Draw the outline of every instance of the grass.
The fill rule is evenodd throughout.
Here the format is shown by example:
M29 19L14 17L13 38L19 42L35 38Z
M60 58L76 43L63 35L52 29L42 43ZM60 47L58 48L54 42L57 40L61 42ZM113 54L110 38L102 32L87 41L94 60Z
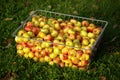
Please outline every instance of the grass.
M0 79L5 80L11 80L9 79L16 80L27 80L31 79L32 80L119 80L120 78L120 36L119 38L120 32L120 15L119 17L120 11L120 0L90 0L92 1L84 0L50 0L20 0L22 1L14 0L1 0L0 3ZM29 13L34 10L37 10L35 9L40 9L54 11L63 13L76 15L80 16L91 17L105 20L109 22L109 25L108 25L104 35L104 40L102 43L102 47L98 50L96 58L90 65L89 69L85 71L81 71L77 69L67 68L60 68L58 65L50 66L46 63L35 62L31 60L20 57L16 54L15 44L14 39L11 35L14 30L20 25L20 22L27 18Z

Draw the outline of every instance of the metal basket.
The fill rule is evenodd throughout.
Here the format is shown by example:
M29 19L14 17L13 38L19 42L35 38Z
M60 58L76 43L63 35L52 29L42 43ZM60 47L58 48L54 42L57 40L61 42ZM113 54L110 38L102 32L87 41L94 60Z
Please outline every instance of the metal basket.
M37 10L33 12L20 26L14 31L12 35L13 37L17 36L17 32L25 26L26 22L30 20L32 17L32 16L37 15L42 16L46 16L48 18L57 18L55 19L60 18L62 18L64 20L69 20L73 18L79 21L87 20L88 22L93 23L98 26L101 27L102 27L102 31L99 35L99 36L96 41L92 47L92 53L95 53L98 47L103 36L103 34L108 24L108 22L103 20L101 20L90 18L83 17L72 15L60 13L54 12L43 10ZM91 61L90 59L89 63ZM67 46L66 44L65 46Z

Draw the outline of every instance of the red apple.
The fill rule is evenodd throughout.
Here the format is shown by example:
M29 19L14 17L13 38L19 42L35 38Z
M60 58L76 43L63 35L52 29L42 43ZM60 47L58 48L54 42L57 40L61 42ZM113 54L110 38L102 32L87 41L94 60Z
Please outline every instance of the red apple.
M28 27L33 27L35 25L31 22L27 22L26 25Z
M94 30L93 28L93 32L95 35L99 35L102 29L103 28L95 28Z
M32 31L36 36L39 32L39 28L37 27L33 27L32 30Z
M88 27L89 26L89 22L85 20L83 21L82 22L82 26L84 26Z
M69 37L72 41L73 40L75 39L75 35L74 34L70 34Z
M59 65L61 66L59 67L64 67L65 63L63 62L62 61Z
M53 39L53 37L52 36L48 34L48 35L44 37L44 40L47 41L52 41Z
M96 26L92 23L87 27L87 31L89 32L93 32L93 30Z

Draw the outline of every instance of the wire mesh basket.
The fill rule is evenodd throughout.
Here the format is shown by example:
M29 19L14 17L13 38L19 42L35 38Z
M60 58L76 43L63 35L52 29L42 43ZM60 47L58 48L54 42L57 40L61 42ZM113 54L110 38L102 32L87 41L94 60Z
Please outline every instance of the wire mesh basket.
M18 38L19 37L25 38L23 36L18 36L18 32L19 32L19 30L24 29L24 28L27 22L31 21L32 17L34 17L34 16L39 16L39 17L42 17L45 16L46 18L55 18L55 19L62 19L63 21L67 21L68 20L69 21L70 19L74 19L81 22L81 21L88 21L89 23L94 23L97 27L101 27L102 29L101 33L99 35L96 40L92 47L91 47L91 52L92 54L90 54L90 59L88 60L88 64L85 67L82 66L80 66L80 68L85 68L85 69L88 68L89 64L91 60L91 59L97 49L100 43L101 40L102 39L103 34L107 26L108 22L103 20L93 19L92 18L80 17L80 16L74 16L75 15L63 14L63 13L51 12L51 11L46 11L46 10L37 10L32 13L13 33L12 36L16 38L17 37ZM58 62L58 65L60 63L60 65L62 65L61 63L63 63L63 62L65 63L64 65L66 64L66 66L73 66L76 67L77 64L73 62L73 63L71 62L70 65L68 65L66 63L69 63L69 60L65 62L64 62L65 60L63 60L63 62L61 60ZM27 38L28 40L33 40L34 43L37 40L39 43L43 43L46 42L46 41L40 39L39 40L35 38ZM47 57L46 56L44 56L45 58L44 58L45 60L51 64L54 63L54 62L57 63L57 62L53 61L53 59L48 59L49 57L48 57L49 54L47 54ZM73 49L76 48L75 46L70 46L65 44L60 44L60 43L58 45L61 45L65 47L67 46L68 47L72 48ZM82 50L86 52L87 48L79 48L79 50ZM39 52L39 53L31 53L34 54L34 55L37 54L38 55L38 54L41 54L42 52ZM34 60L39 60L37 58L33 56ZM53 42L51 41L48 42L49 44L53 44ZM41 60L41 59L44 59L42 57L39 56L39 58ZM50 46L48 48L51 47L53 49L53 46ZM25 45L23 48L26 47ZM59 56L61 55L58 53ZM38 43L35 43L35 45ZM30 49L30 52L31 52L31 49ZM59 50L62 50L62 49L59 49ZM82 64L81 62L80 64ZM24 41L21 41L24 42ZM60 52L58 51L58 52ZM18 43L17 43L18 44ZM47 48L47 47L46 48ZM21 48L22 49L22 48ZM24 50L25 51L25 50ZM68 50L69 51L69 50ZM24 54L25 55L25 54ZM68 55L68 54L67 54ZM26 55L27 56L27 55ZM28 55L29 56L29 55ZM58 57L59 58L59 57ZM57 59L56 59L57 60ZM58 59L59 60L59 59ZM51 60L52 60L52 61ZM85 63L85 62L84 63Z

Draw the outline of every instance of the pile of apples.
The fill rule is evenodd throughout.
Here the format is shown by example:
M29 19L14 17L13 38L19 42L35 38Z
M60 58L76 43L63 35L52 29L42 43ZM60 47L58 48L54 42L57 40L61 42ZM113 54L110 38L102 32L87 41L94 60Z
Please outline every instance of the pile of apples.
M86 20L81 21L81 22L75 19L66 20L60 19L62 18L57 19L53 18L46 18L45 16L41 16L35 15L37 16L33 16L31 20L27 22L26 23L23 27L23 29L20 29L18 32L16 38L15 36L15 40L17 44L16 46L17 50L17 54L26 58L30 58L34 60L34 61L47 62L51 65L52 65L55 63L59 64L60 67L65 67L63 66L70 67L75 67L84 69L88 66L91 53L91 49L93 45L98 37L102 29L102 28L96 26L95 24L91 23L90 23Z

